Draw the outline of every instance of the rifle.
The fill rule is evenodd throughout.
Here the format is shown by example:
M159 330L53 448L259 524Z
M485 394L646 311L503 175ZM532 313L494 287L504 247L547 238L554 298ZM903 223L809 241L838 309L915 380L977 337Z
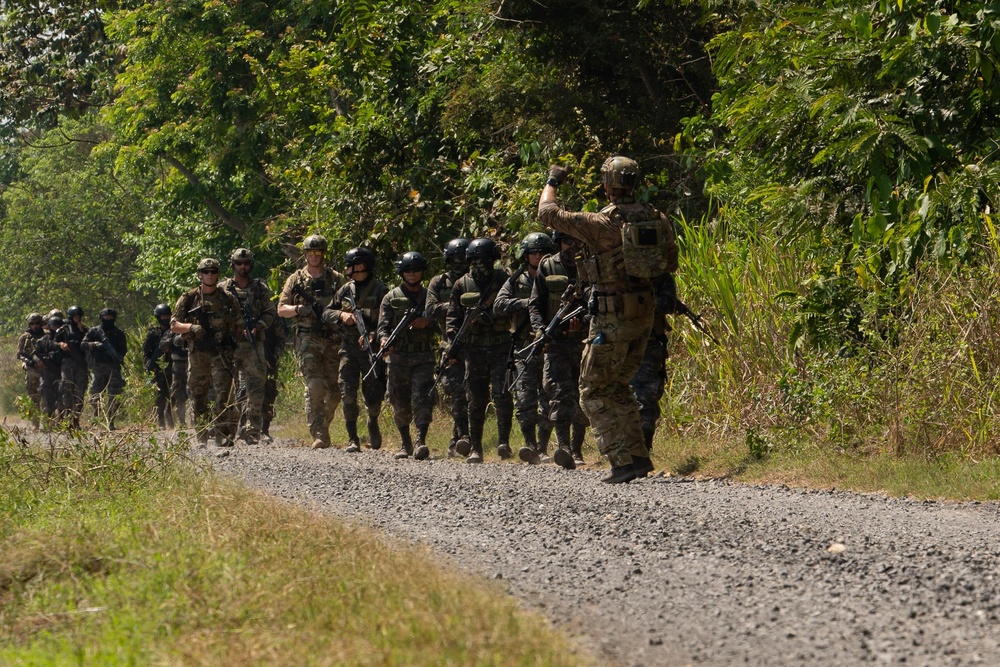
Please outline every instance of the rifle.
M690 310L688 306L678 299L675 298L674 307L674 313L686 316L697 330L709 337L710 340L717 345L721 344L710 330L704 323L699 315Z
M310 306L317 320L317 325L322 325L323 306L316 297L303 287L300 283L296 283L292 289L293 294L299 295L306 304Z
M383 359L388 350L392 347L397 339L409 326L415 319L423 314L417 307L411 307L404 312L402 317L388 337L375 354L373 362L371 367L362 380L363 381L376 370L378 360Z
M103 330L97 327L93 327L88 331L96 331L95 336L98 340L89 342L97 342L99 346L114 363L122 363L124 359L120 353L114 347Z
M577 288L576 284L569 284L560 299L560 308L537 338L528 345L513 354L521 358L527 352L527 356L523 358L523 365L521 370L513 380L512 385L516 383L527 369L530 362L538 350L554 337L555 333L562 325L578 316L586 310L582 304L573 308L573 303Z
M370 365L369 373L374 370L376 379L378 376L378 372L375 368L376 363L375 352L372 348L371 341L369 337L369 333L365 324L363 312L358 308L355 299L349 294L344 294L343 299L349 310L347 311L353 313L356 327L359 333L362 348L366 353L368 357ZM368 373L364 376L367 377Z
M439 362L435 368L434 374L435 380L429 394L433 396L442 377L448 361L452 357L457 346L461 341L471 323L472 323L485 308L485 301L496 275L494 272L475 305L471 308L467 309L461 325L456 333L443 353Z
M203 330L204 335L202 341L195 341L201 343L201 349L210 353L214 353L218 351L219 347L218 342L215 337L216 330L211 324L209 320L209 313L205 311L204 305L200 305L187 311L189 316L194 316Z
M256 339L254 334L255 326L255 321L253 316L254 288L252 280L248 285L246 303L240 303L241 314L243 321L243 326L244 336L253 348L259 364L266 365L256 344ZM230 280L228 284L228 289L239 304L240 300L235 285L235 280Z

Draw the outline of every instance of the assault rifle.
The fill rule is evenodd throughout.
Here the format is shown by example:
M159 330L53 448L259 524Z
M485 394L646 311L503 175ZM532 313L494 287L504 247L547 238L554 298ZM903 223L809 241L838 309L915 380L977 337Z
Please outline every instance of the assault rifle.
M495 276L494 272L475 305L467 309L462 322L458 330L443 353L434 371L434 383L429 393L433 396L451 357L454 353L472 322L485 310L487 297L494 281Z
M254 293L254 285L251 279L247 289L247 297L245 303L241 303L236 288L235 280L231 280L228 284L228 290L240 305L241 312L243 323L244 336L253 348L258 361L261 365L265 365L264 361L261 356L260 351L256 344L255 332L255 321L253 315Z
M95 331L94 336L97 340L88 342L96 343L98 348L102 349L107 356L115 363L123 363L123 356L114 347L103 330L98 327L93 327L87 331Z
M674 313L686 316L697 330L704 334L716 345L720 344L718 340L707 326L699 315L690 310L688 306L678 299L675 298L674 309Z
M215 338L216 330L211 324L209 318L209 313L205 310L204 305L200 305L188 310L188 316L195 317L204 334L202 339L196 342L201 344L201 349L212 354L219 351L219 341Z
M363 380L376 371L378 361L384 358L389 349L392 348L398 338L403 332L407 330L412 322L424 313L416 307L411 307L404 312L403 316L392 331L389 336L374 355L374 360L372 366L363 378Z
M305 304L310 306L317 320L317 324L321 326L323 322L323 307L315 295L311 293L300 283L295 283L291 291L301 297Z
M343 301L348 306L349 312L353 313L356 326L360 336L361 345L368 357L370 365L369 373L374 372L376 379L378 376L378 372L376 368L376 361L375 352L372 348L371 342L367 328L365 324L363 312L358 308L355 299L349 294L344 294ZM367 377L368 373L364 376Z
M584 305L573 306L574 296L576 292L576 284L570 284L566 289L560 299L561 304L559 309L545 328L532 343L515 352L516 356L523 357L523 367L513 381L514 385L527 369L530 362L536 353L548 342L553 338L557 330L564 324L583 313L586 309Z

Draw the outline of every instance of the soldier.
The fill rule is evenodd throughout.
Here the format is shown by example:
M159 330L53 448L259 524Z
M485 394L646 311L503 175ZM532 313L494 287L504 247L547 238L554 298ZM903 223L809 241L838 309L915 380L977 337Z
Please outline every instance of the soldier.
M254 261L252 252L245 248L237 248L230 254L230 265L233 270L233 277L220 284L220 288L236 298L240 306L241 335L237 337L233 357L234 383L241 391L239 436L247 444L255 444L260 440L263 420L262 411L267 370L263 348L263 340L265 333L278 318L270 289L259 278L251 279L250 274Z
M388 362L389 401L393 409L395 424L401 436L401 448L394 458L401 459L413 455L416 460L428 459L430 452L425 440L432 417L433 401L432 396L437 324L426 315L427 290L422 284L426 260L420 252L406 252L395 264L396 272L402 279L400 285L388 292L381 302L378 329L379 346ZM415 423L417 430L416 443L412 442L409 427L411 420Z
M519 245L521 266L504 284L497 296L493 306L494 316L509 316L512 342L508 360L508 376L513 375L507 383L509 389L513 389L516 398L515 415L523 435L524 445L518 452L520 460L533 464L541 463L541 453L546 451L551 428L548 417L549 403L542 386L543 356L537 353L529 361L523 358L515 358L514 351L523 347L531 337L531 323L528 306L539 263L543 257L553 252L554 246L549 235L535 232L527 235ZM516 386L510 387L513 376L517 378Z
M58 330L63 326L64 322L60 312L55 310L50 312L47 322L48 329L44 335L37 340L33 355L36 367L41 368L41 374L39 390L46 427L50 426L59 417L60 407L60 391L61 367L64 353L56 338Z
M293 319L295 323L294 348L305 383L305 407L310 433L314 439L311 446L315 449L330 447L329 425L342 398L338 382L339 354L341 335L322 321L322 312L332 302L337 291L347 280L342 274L325 265L325 254L328 248L327 240L322 235L310 235L302 242L306 265L289 276L285 283L280 297L277 312L280 317Z
M93 372L92 382L90 388L90 401L96 418L100 413L100 394L107 391L108 398L106 413L109 430L115 430L115 417L120 404L119 397L124 388L125 382L121 371L121 367L127 352L127 339L125 333L115 325L117 313L113 308L104 308L99 314L101 321L100 327L92 327L87 330L82 345L88 354L89 364Z
M42 325L44 321L41 313L30 313L27 319L27 329L19 336L17 348L17 357L22 363L22 367L25 373L25 388L32 406L30 417L32 425L37 429L39 425L39 415L41 411L41 399L40 388L42 367L38 359L34 357L34 352L37 342L44 334Z
M642 429L646 446L651 452L657 423L661 415L660 401L664 393L666 378L666 364L669 357L667 335L671 328L665 317L676 312L676 283L671 273L654 280L654 287L656 298L656 307L653 325L640 366L630 384L638 402Z
M588 422L579 405L579 378L586 331L586 313L581 313L556 327L543 349L543 385L549 401L550 417L556 431L557 449L554 453L556 463L566 469L573 469L578 465L583 465L582 446ZM538 335L544 331L563 306L563 299L568 287L578 285L575 257L580 242L564 232L556 231L552 236L560 251L543 259L536 274L529 306L533 328ZM586 303L586 297L582 289L572 291L568 304L569 312Z
M80 419L89 378L86 354L81 344L88 329L82 322L84 311L79 305L73 305L66 311L69 319L56 334L56 339L63 352L61 371L60 388L62 407L70 418L74 429L80 429Z
M387 286L375 277L375 256L368 248L353 248L346 253L344 260L349 282L341 287L333 301L323 314L324 320L332 326L340 328L343 336L340 352L339 380L343 401L344 418L349 440L345 452L356 453L360 451L360 440L357 428L359 414L358 395L359 386L365 400L370 447L377 450L381 447L382 439L378 420L386 388L385 362L377 359L375 372L370 373L372 355L381 302L388 291Z
M275 415L275 405L278 395L278 391L281 359L286 345L288 334L287 326L283 318L276 317L274 323L266 332L263 345L264 357L267 368L262 409L261 442L266 444L273 442L269 429Z
M447 315L454 283L467 272L466 250L470 242L462 237L448 242L444 250L445 271L431 279L428 286L427 303L427 313L430 318L434 319L439 331L445 331ZM453 357L450 364L443 368L441 382L444 394L450 404L450 409L453 421L453 428L448 450L448 457L457 456L456 445L459 441L464 441L463 448L468 447L468 407L464 385L465 365L462 357ZM447 340L442 336L442 346L447 347Z
M169 360L167 365L169 369L168 375L170 386L170 403L173 409L176 427L183 430L187 425L186 420L188 395L187 382L189 366L189 355L186 342L182 336L167 329L160 338L160 348L164 358ZM161 304L165 309L169 327L170 315L170 308L165 304Z
M509 439L512 422L513 404L510 394L505 389L507 362L511 341L509 317L492 315L493 303L500 289L509 276L505 271L493 266L500 257L499 250L492 239L480 238L472 241L467 248L466 257L470 267L469 273L461 277L454 286L447 318L447 336L454 341L465 323L465 328L457 353L463 356L465 363L465 382L468 404L469 426L469 441L457 443L456 450L470 463L481 463L483 459L482 439L486 410L491 397L496 408L498 435L497 453L503 460L512 457Z
M231 447L235 442L236 416L232 401L233 371L231 356L235 338L241 334L239 303L232 295L219 289L220 262L213 258L203 258L197 266L199 285L182 295L174 307L171 322L171 331L182 336L188 345L189 357L188 389L193 403L193 415L198 441L205 446L213 436L218 447ZM209 404L209 388L214 392L214 404Z
M625 483L647 474L654 468L642 432L638 404L629 384L640 364L653 323L655 303L650 278L677 270L677 248L672 225L660 211L633 198L634 188L639 184L639 165L630 158L617 156L606 159L601 169L602 183L611 203L598 213L570 213L558 204L557 189L568 173L564 167L553 165L539 199L538 212L540 220L554 229L569 233L588 245L588 255L577 264L580 280L592 287L589 303L592 317L583 359L580 384L582 408L590 420L599 449L610 461L613 470L602 481L608 483Z
M175 428L170 403L172 372L170 351L161 346L162 338L169 330L171 311L169 305L161 303L154 307L153 314L157 321L156 325L149 328L144 339L142 349L143 365L156 389L155 405L157 422L160 429Z

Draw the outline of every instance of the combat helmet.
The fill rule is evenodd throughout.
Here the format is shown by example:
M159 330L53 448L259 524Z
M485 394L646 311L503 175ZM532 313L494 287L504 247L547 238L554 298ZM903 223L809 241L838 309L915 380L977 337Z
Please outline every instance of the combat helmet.
M349 250L345 253L344 260L344 265L349 268L357 264L363 264L367 269L369 273L374 273L375 263L375 255L370 249L363 247L357 247Z
M78 305L71 305L67 311L68 319L72 320L73 318L78 316L82 318L84 316L84 312L82 308Z
M328 248L328 243L326 238L318 234L314 234L305 238L302 245L303 251L319 251L326 252Z
M218 272L222 269L219 261L213 258L202 258L197 265L197 271L200 273L204 271L213 269Z
M45 316L45 320L50 320L54 317L58 317L60 320L64 320L66 318L62 310L57 309L53 309Z
M547 234L536 232L527 235L519 244L519 259L525 260L529 251L540 251L544 254L550 254L556 250L553 241Z
M454 261L463 262L466 260L466 252L470 242L467 238L456 238L447 243L444 250L444 258L446 263L450 263Z
M29 326L34 325L40 325L44 324L44 318L39 312L33 312L28 315L27 319L27 323Z
M638 163L633 159L622 156L612 156L605 160L601 168L602 183L611 191L617 190L631 192L638 185L640 177L640 169Z
M153 315L158 319L169 316L173 313L172 312L170 306L164 303L160 303L155 306L153 310Z
M468 262L492 262L500 259L500 251L496 244L492 239L484 238L478 238L471 241L466 251L466 258Z
M230 266L233 266L237 261L248 262L252 265L254 261L254 255L248 248L238 248L233 250L229 258Z
M403 254L401 258L395 262L395 269L397 274L401 276L406 271L410 271L415 270L422 271L426 270L427 265L427 261L421 253L414 251L410 251Z

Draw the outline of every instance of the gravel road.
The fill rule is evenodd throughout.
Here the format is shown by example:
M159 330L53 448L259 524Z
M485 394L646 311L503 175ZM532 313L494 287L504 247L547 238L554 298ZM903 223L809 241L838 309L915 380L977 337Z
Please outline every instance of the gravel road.
M395 461L386 449L351 455L338 450L314 451L279 442L274 445L238 448L215 464L219 470L278 497L373 526L394 537L423 543L442 555L443 566L461 567L487 578L502 579L511 594L541 613L609 665L832 665L883 664L932 665L1000 664L1000 507L992 503L955 504L886 499L880 496L690 481L658 477L613 487L598 483L602 472L510 463L467 464L455 460Z

